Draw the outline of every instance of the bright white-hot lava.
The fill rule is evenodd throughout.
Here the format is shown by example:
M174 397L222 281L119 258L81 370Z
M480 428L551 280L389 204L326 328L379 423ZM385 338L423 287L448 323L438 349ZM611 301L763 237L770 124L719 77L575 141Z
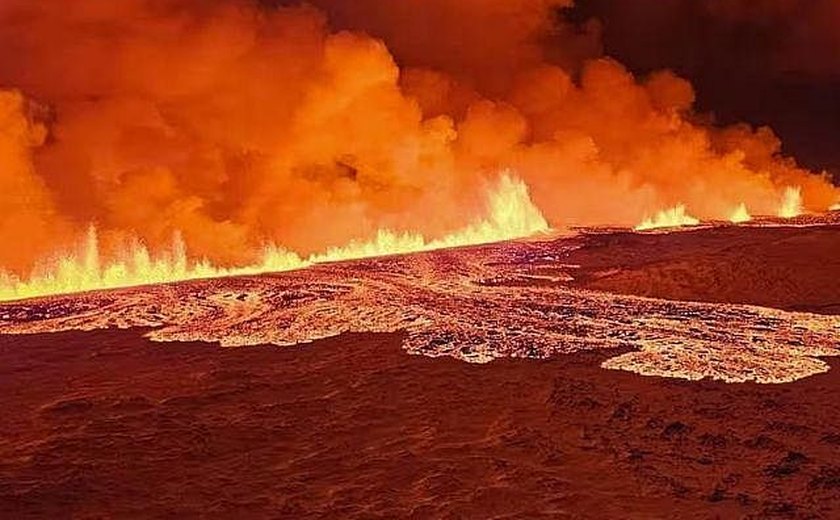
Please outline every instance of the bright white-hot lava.
M647 218L634 229L640 231L662 228L670 228L699 225L700 220L688 214L685 205L680 204L672 208L658 212L653 218Z
M670 301L575 289L564 282L576 274L577 268L563 263L566 256L580 247L580 236L562 238L512 242L318 265L305 269L272 275L202 280L53 297L0 305L0 330L7 334L137 327L151 327L148 337L156 341L207 341L229 346L272 344L279 346L296 345L352 332L401 333L406 351L432 357L447 356L481 364L505 357L537 359L588 350L616 351L602 366L650 375L694 379L710 378L730 382L782 383L829 371L829 365L819 357L840 355L840 317L775 310L745 305Z
M355 242L304 258L297 254L275 245L266 246L261 263L234 268L222 268L205 261L191 262L183 240L176 234L170 249L154 256L139 240L129 244L118 260L106 261L101 257L96 229L91 226L77 253L58 258L35 271L29 279L21 280L11 275L0 273L0 300L13 300L48 295L208 278L249 275L293 270L320 263L409 253L495 242L525 237L549 230L549 226L538 208L532 203L527 185L509 172L504 172L487 194L487 216L455 232L438 239L429 239L418 233L400 233L381 229L372 240Z
M784 190L782 202L779 211L778 216L782 218L793 218L803 214L803 206L801 189L797 187L789 187Z
M757 215L776 215L786 186L800 187L803 209L814 214L840 201L840 190L825 176L798 166L769 128L717 125L695 107L696 93L689 82L669 71L648 71L641 76L600 52L600 34L565 18L573 0L378 0L289 2L258 0L92 0L75 3L71 14L66 0L1 0L0 5L0 245L0 268L29 285L23 294L39 294L45 284L64 290L141 283L224 272L220 267L261 267L264 245L275 244L270 269L299 263L282 248L307 256L357 240L354 256L416 250L450 233L443 245L469 243L520 233L497 233L478 222L487 173L511 168L533 189L533 200L551 226L632 226L681 201L698 218L722 221L742 201ZM98 244L54 262L49 260L73 248L92 222L97 228ZM662 226L683 225L693 220L667 218ZM5 293L20 283L7 276ZM84 264L90 250L98 261Z
M730 221L734 223L740 223L749 222L752 218L745 204L743 202L735 209L730 217Z

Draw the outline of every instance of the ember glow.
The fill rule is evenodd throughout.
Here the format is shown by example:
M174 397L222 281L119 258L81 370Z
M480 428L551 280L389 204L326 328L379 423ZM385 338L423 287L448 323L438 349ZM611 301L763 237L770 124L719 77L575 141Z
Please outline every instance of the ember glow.
M294 268L324 257L379 255L520 236L547 226L635 225L649 217L651 226L689 225L699 220L727 220L740 203L759 215L777 214L780 200L785 200L784 215L822 211L840 198L825 174L806 170L781 153L781 144L769 128L715 125L694 111L694 90L688 82L665 70L638 78L613 59L599 55L598 35L557 18L557 8L571 6L571 0L493 0L488 2L316 0L313 6L251 0L127 0L83 2L70 11L62 0L6 0L0 8L0 228L0 264L4 298L237 273ZM486 195L499 171L512 170L531 191L535 208L524 227L486 228ZM798 186L797 201L790 201L790 186Z

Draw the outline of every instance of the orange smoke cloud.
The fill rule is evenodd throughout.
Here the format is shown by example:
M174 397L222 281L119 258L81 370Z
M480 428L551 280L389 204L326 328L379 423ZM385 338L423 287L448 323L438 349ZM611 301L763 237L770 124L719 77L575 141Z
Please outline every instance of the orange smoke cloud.
M34 148L43 144L47 130L42 126L28 121L26 103L22 95L15 91L0 91L0 212L0 242L4 245L0 257L7 269L24 269L29 267L30 261L48 253L55 247L63 227L62 219L55 211L50 194L43 181L32 168L31 155Z
M375 236L378 230L411 231L433 239L462 228L484 212L482 195L498 171L510 168L530 185L533 198L552 224L637 224L646 215L682 203L698 218L727 218L740 203L756 214L775 214L785 189L799 187L806 210L822 211L839 200L838 191L823 178L780 156L780 144L769 129L716 128L695 122L692 85L665 71L639 80L615 61L598 57L598 25L575 28L555 18L565 0L361 1L318 0L311 6L273 6L248 0L86 0L69 8L62 0L5 0L0 11L0 143L0 241L0 267L22 274L96 225L104 253L129 239L140 238L151 250L167 248L178 232L193 255L226 266L257 262L265 244L278 244L304 255Z

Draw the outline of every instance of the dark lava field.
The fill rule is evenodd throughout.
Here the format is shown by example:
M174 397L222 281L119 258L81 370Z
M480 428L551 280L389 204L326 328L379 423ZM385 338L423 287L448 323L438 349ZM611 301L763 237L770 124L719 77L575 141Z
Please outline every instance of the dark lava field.
M569 236L326 265L291 273L189 282L0 304L0 375L4 420L0 422L0 518L676 518L837 518L840 514L840 410L840 256L840 228L831 222L807 222L797 226L714 226L669 233L585 231Z

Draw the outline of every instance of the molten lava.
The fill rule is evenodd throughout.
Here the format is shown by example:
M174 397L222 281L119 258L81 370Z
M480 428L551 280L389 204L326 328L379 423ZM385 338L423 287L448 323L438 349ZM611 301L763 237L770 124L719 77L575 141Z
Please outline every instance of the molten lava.
M539 359L582 351L601 349L612 354L602 366L654 376L764 383L789 382L830 370L824 357L840 355L840 316L781 311L758 306L645 298L575 288L570 282L583 265L566 265L567 256L581 249L581 236L506 242L474 247L317 265L279 275L202 280L53 297L0 305L0 330L8 334L137 327L152 328L146 336L156 341L207 341L231 347L269 344L287 347L352 332L401 332L406 351L432 357L448 356L468 362L483 363L506 357ZM606 268L620 272L624 259L619 250L608 249L604 257L612 257ZM754 234L759 228L726 229L708 229L709 234L730 233ZM721 279L702 271L698 276L714 284ZM734 242L719 246L721 251L748 242ZM605 240L612 244L627 232Z
M653 218L646 218L642 223L635 227L635 231L643 231L662 228L673 228L698 225L701 222L696 218L688 214L685 205L680 204L672 208L658 212Z
M171 248L155 259L140 241L133 241L124 251L120 261L105 262L101 256L96 228L90 227L79 253L65 256L44 267L25 281L8 274L0 276L0 300L10 300L57 294L208 278L249 275L294 270L315 264L489 243L524 237L549 230L548 225L541 213L531 202L527 186L507 172L502 174L487 197L488 217L444 237L430 240L418 233L398 233L381 229L371 241L355 242L304 258L297 254L272 245L265 247L262 261L258 264L235 268L224 268L213 265L208 261L191 262L183 239L176 233Z
M803 207L801 189L797 187L787 187L784 192L782 203L779 209L778 216L782 218L793 218L803 214Z
M694 109L694 88L669 70L640 77L600 52L599 34L557 14L572 0L495 0L460 2L445 0L314 0L307 5L251 0L122 0L77 2L70 11L65 0L5 0L0 3L0 221L0 268L4 298L298 267L323 259L389 254L521 236L548 226L632 226L644 220L643 229L697 224L697 220L725 220L743 202L755 215L817 213L840 200L840 192L823 174L797 166L770 129L717 125ZM531 190L533 202L496 222L485 209L489 173L511 169ZM680 202L686 205L653 215Z
M752 218L745 204L741 203L735 210L729 218L730 222L735 223L740 223L749 222Z

